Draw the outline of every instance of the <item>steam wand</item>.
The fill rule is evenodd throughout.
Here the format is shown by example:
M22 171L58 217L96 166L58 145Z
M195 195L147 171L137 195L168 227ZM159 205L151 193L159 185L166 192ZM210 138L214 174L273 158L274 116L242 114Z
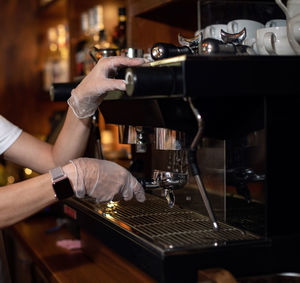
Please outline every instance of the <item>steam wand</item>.
M104 159L102 150L101 141L101 137L99 125L99 110L98 108L92 117L92 121L90 134L87 147L85 154L87 157L91 157L99 159Z
M191 170L191 172L194 177L196 182L202 198L210 219L213 225L213 229L218 232L219 227L216 220L213 210L212 210L210 202L208 198L206 190L201 179L200 172L197 162L197 155L196 157L197 150L197 146L199 142L202 137L203 131L203 120L199 112L195 107L192 102L191 98L189 96L188 101L190 106L196 118L198 125L198 130L196 135L190 147L188 154L188 159Z
M103 156L102 148L101 143L100 129L99 124L99 115L100 113L99 108L98 108L92 118L92 122L94 129L95 127L96 137L96 153L98 158L100 159L104 159Z

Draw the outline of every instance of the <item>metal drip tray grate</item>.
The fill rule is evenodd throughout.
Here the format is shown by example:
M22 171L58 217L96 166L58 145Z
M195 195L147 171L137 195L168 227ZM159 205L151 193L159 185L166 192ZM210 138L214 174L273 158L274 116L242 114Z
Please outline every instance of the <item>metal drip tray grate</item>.
M177 206L169 208L165 200L148 194L147 199L144 203L140 203L134 200L127 202L125 201L113 202L106 204L96 204L87 199L83 201L98 214L106 218L121 227L143 238L164 249L172 249L208 247L224 245L229 242L236 241L253 240L260 239L256 235L246 232L224 223L219 223L220 230L216 232L212 229L212 225L208 217L193 211L183 209Z

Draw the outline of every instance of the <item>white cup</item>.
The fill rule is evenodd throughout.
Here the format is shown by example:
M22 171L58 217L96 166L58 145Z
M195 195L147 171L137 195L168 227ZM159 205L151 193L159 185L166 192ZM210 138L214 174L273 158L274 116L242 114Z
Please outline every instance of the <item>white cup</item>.
M253 47L254 44L256 39L256 31L259 29L263 28L264 26L262 23L250 20L240 19L232 21L230 21L227 25L227 32L232 33L237 33L246 28L246 37L242 44L247 45Z
M300 12L300 1L298 0L288 0L287 4L287 8L289 12L290 17L294 17L294 16L299 14Z
M295 53L289 42L287 35L287 27L283 26L284 27L271 27L259 29L257 31L256 42L256 46L258 54L263 55L294 55Z
M230 33L237 33L246 28L246 37L242 44L247 45L251 47L253 47L256 40L256 31L259 29L264 28L264 26L262 23L255 21L244 19L239 19L231 21L227 24L227 32Z
M275 0L275 1L277 4L282 10L285 14L287 19L293 17L298 14L300 13L300 0L288 0L286 6L282 3L282 0Z
M300 0L288 0L286 6L283 4L281 0L274 0L277 4L282 10L285 13L287 21L287 29L288 39L292 47L296 54L300 55L300 30L299 32L300 26Z
M273 20L269 20L265 25L266 29L268 27L274 27L285 26L287 25L286 20L282 19L271 19Z
M292 36L293 35L295 40L299 43L300 43L300 13L296 15L289 19L289 26L292 32Z
M300 13L299 13L290 18L288 18L287 23L287 32L289 41L292 47L296 54L300 55Z
M215 25L210 25L205 28L204 30L203 37L204 39L208 38L212 38L220 40L222 40L221 35L221 30L227 31L227 25L223 24L213 24Z

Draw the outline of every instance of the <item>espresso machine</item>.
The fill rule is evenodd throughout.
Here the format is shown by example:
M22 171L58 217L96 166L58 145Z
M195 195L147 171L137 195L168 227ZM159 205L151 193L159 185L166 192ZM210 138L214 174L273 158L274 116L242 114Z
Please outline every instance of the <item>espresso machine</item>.
M298 272L299 266L292 259L299 249L300 228L297 224L297 163L300 150L296 139L299 99L296 73L278 72L278 66L285 71L300 63L299 56L252 56L220 55L208 56L184 54L147 63L142 66L127 68L124 76L127 86L126 93L107 95L100 109L106 123L118 125L120 143L131 144L132 155L128 169L142 184L146 192L146 202L116 200L108 203L95 203L90 199L70 199L65 202L65 210L72 209L76 211L75 219L80 228L102 241L159 282L196 282L197 270L213 267L226 268L238 277L287 271Z
M126 92L108 93L99 109L107 124L119 125L119 143L132 145L128 169L144 187L146 194L146 202L115 200L108 203L96 203L90 198L78 199L72 198L64 202L64 212L75 220L81 230L99 240L140 268L158 282L197 282L197 270L218 267L227 269L238 278L257 275L284 272L299 272L300 267L294 259L299 252L300 228L298 224L298 200L297 196L299 147L297 138L298 116L300 105L298 75L296 71L300 63L300 56L257 56L252 49L241 44L245 36L246 29L234 34L222 33L222 42L214 40L203 40L200 33L188 39L178 35L179 46L159 42L154 44L151 50L153 60L141 66L123 69L120 76L126 83ZM83 246L90 250L92 243L83 239ZM99 150L101 133L97 135L97 146Z

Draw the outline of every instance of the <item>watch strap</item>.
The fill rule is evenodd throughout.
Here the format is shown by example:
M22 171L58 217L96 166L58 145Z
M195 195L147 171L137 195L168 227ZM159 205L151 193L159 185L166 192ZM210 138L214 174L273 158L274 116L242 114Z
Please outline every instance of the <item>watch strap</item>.
M52 183L57 182L61 180L66 178L67 176L64 171L63 171L61 167L58 167L54 168L49 171L52 179Z
M51 176L53 188L55 193L55 197L59 200L61 200L74 196L74 192L67 176L60 166L52 169L49 172Z

